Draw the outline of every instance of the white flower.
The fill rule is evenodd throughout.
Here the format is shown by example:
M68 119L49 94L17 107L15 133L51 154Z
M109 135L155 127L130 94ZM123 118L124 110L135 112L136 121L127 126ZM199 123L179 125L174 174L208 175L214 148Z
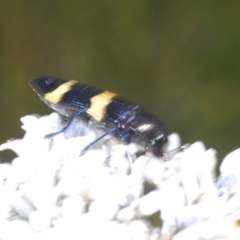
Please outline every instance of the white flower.
M7 149L16 152L17 156L10 164L6 163L0 164L0 239L61 239L127 239L204 239L238 239L240 235L239 231L240 207L240 193L239 168L240 150L230 153L224 160L221 166L221 174L217 180L215 175L216 153L213 149L206 150L203 143L197 142L180 150L180 138L176 133L169 136L168 152L163 159L158 159L149 153L137 157L142 148L133 143L125 145L111 141L101 141L92 147L81 156L81 151L96 138L95 132L90 130L75 120L67 131L50 138L45 138L46 134L57 132L62 128L61 120L57 112L45 117L29 116L21 118L25 132L23 139L12 140L0 146L0 151Z

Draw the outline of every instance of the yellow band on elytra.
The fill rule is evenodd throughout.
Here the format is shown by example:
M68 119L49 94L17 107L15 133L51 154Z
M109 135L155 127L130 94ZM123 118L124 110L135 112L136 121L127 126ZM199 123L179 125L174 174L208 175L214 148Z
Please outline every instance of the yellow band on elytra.
M112 98L117 95L117 94L107 91L105 91L95 96L90 99L91 103L90 107L87 111L87 113L91 116L97 121L101 121L104 117L106 113L106 109L109 104L110 103L112 102Z
M73 85L78 82L75 80L71 80L69 81L65 83L64 83L54 90L52 92L45 94L44 98L48 101L55 104L61 101L63 96L66 92L70 91L72 86Z

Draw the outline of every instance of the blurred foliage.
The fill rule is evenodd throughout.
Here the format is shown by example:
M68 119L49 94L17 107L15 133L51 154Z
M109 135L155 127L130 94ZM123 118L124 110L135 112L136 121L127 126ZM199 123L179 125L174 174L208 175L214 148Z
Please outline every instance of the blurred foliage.
M240 2L236 1L170 1L152 0L114 1L102 0L78 1L74 0L64 1L43 0L39 1L20 0L16 1L0 1L0 108L2 113L0 120L0 139L1 143L12 137L17 138L22 136L19 119L23 115L34 113L45 114L51 112L37 97L28 86L29 79L39 75L50 75L77 79L83 82L116 92L144 106L164 121L169 132L179 132L183 143L191 143L197 140L202 140L208 148L212 147L217 150L219 159L239 146L240 94L239 95L240 83L239 78L240 38L239 34L240 16L239 12Z

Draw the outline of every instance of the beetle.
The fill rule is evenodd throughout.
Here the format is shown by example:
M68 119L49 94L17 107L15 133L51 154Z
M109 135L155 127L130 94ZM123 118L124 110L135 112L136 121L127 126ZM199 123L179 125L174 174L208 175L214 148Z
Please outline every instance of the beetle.
M30 81L30 85L40 98L44 102L51 108L69 118L67 123L59 132L47 134L47 137L51 137L64 131L69 127L76 118L86 123L90 121L93 122L93 126L97 125L105 131L105 133L94 141L85 147L84 152L101 139L110 134L116 137L122 142L129 143L131 142L136 143L142 146L148 151L160 158L164 154L167 142L167 136L162 122L157 119L137 104L119 97L117 94L77 82L76 80L70 80L46 76L41 76L35 78Z

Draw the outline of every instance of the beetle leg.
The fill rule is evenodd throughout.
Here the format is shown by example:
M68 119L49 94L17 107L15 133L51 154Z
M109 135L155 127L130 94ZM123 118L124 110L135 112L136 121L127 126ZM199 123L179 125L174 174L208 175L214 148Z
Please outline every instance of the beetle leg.
M85 154L86 151L96 143L103 138L108 135L118 130L118 127L115 127L111 129L106 132L95 140L88 145L81 151L80 156Z
M119 133L119 137L122 142L129 143L131 139L132 134L133 134L131 130L129 129L125 129L123 130Z
M62 133L68 129L68 128L72 123L75 118L80 115L87 110L84 110L86 109L82 110L81 110L72 115L69 119L65 126L60 130L56 132L51 133L44 136L45 138L49 138L57 135L61 133Z

